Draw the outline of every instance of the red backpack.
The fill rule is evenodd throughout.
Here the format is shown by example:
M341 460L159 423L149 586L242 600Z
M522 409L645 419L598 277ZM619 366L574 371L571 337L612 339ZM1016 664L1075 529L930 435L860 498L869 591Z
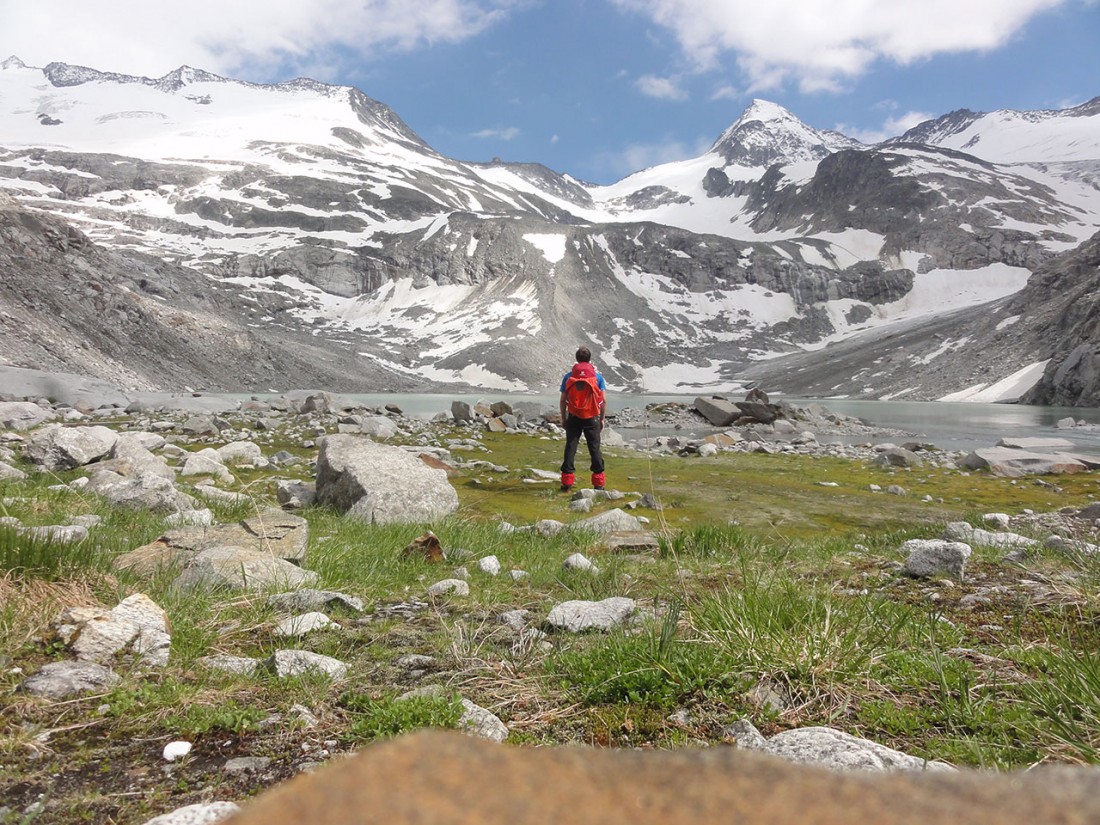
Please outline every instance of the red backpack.
M603 408L604 394L599 387L598 380L595 369L588 363L581 363L575 364L570 376L566 379L565 388L568 414L578 418L587 419L599 417Z

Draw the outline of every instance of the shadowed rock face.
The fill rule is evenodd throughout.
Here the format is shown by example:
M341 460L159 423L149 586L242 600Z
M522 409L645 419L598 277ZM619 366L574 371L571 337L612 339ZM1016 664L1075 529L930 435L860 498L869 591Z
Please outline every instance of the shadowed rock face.
M533 749L492 744L456 733L422 732L371 747L353 759L328 766L314 775L300 777L259 797L229 822L233 825L354 825L420 823L496 825L531 823L686 825L715 822L755 825L796 822L805 825L850 825L862 823L929 825L966 822L975 825L1022 825L1042 822L1083 823L1100 821L1100 773L1091 770L1063 769L1007 776L907 772L872 776L830 772L728 748L667 752L613 751L578 747Z

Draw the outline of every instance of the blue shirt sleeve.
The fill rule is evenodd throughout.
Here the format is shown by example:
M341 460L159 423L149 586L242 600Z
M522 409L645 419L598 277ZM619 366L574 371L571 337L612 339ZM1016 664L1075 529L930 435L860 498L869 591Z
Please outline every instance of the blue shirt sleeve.
M563 377L560 388L560 392L565 392L566 388L566 383L571 374L569 371Z

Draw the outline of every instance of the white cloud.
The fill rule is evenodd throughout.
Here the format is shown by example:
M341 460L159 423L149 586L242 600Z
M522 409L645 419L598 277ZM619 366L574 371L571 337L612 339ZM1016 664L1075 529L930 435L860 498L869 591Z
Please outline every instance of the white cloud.
M1034 16L1072 0L923 0L918 6L896 0L766 0L611 0L621 7L640 12L673 32L686 56L700 72L716 68L723 53L733 53L749 81L748 93L775 88L794 80L804 92L835 88L866 71L875 60L886 59L904 64L943 53L990 50L1002 46Z
M504 16L513 0L358 0L352 4L335 0L191 0L187 3L173 4L143 0L39 0L0 0L0 56L16 55L30 65L43 66L53 60L86 65L105 70L156 77L184 64L253 80L281 79L290 71L325 79L336 75L344 58L351 64L395 50L403 50L438 42L459 42L480 33Z
M498 139L506 141L510 141L520 134L520 129L517 127L509 127L504 129L486 129L473 133L471 137L482 139Z
M666 78L650 75L646 75L639 78L635 83L636 87L644 94L651 97L668 100L683 100L688 97L687 93L680 87L674 78Z
M935 115L921 112L911 111L898 116L889 117L879 129L861 129L843 124L838 124L834 129L865 144L877 144L889 138L898 136L923 122L938 117Z

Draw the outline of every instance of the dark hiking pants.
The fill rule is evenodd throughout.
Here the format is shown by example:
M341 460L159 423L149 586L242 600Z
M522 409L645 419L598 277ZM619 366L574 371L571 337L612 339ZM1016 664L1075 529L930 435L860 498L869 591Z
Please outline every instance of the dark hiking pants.
M562 474L573 474L575 470L574 463L582 433L586 441L591 460L591 470L593 474L604 473L604 462L601 451L601 429L599 416L586 419L568 415L565 423L566 441L564 459L561 468Z

